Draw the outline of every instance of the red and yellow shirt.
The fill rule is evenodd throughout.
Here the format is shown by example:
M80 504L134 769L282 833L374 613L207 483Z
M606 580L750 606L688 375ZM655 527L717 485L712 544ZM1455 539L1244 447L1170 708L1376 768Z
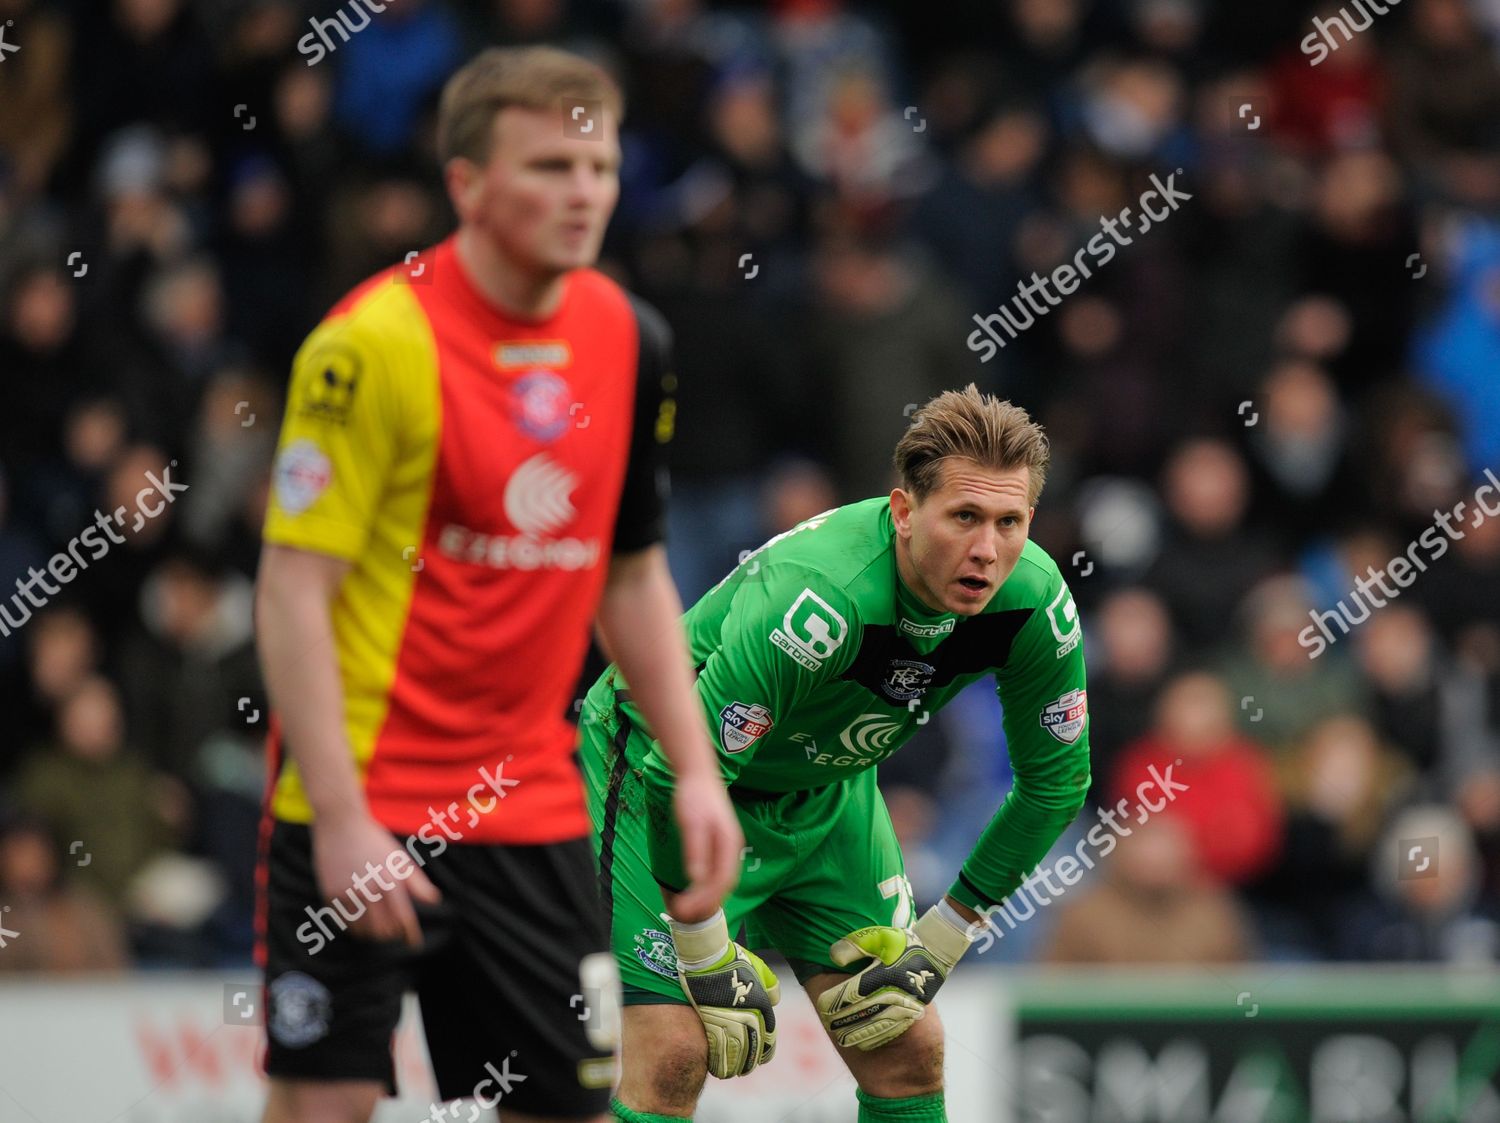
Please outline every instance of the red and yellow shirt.
M295 358L264 534L266 542L338 557L353 563L330 610L344 695L345 726L372 815L393 832L413 834L480 784L474 805L489 811L457 818L465 842L544 843L583 836L589 828L573 753L577 731L567 716L611 554L642 549L661 539L663 472L656 447L670 431L670 414L659 414L669 335L659 316L596 270L572 272L557 312L538 323L508 317L473 286L448 239L405 266L378 274L347 294L308 337ZM284 755L273 723L271 814L303 824L313 817L295 763Z

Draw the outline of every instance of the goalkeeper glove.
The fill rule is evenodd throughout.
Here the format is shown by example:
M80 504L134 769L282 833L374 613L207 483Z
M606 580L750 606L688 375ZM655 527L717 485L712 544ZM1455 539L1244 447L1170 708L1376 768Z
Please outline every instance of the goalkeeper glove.
M845 967L867 957L876 960L855 975L822 992L815 1001L823 1023L837 1046L873 1050L897 1038L926 1013L926 1007L973 940L970 926L945 902L928 910L910 930L878 925L860 929L835 942L829 949L834 963Z
M709 1072L722 1079L746 1074L775 1055L776 1021L773 1008L781 996L775 972L759 957L731 940L722 908L712 918L699 924L685 925L670 919L681 985L703 1023L707 1037Z

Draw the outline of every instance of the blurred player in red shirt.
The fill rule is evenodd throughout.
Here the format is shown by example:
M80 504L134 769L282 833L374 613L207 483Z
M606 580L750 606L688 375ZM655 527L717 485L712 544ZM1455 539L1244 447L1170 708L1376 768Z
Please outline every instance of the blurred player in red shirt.
M331 310L297 352L275 468L256 603L260 650L274 710L259 953L266 975L268 1123L363 1123L394 1084L391 1043L405 989L417 990L440 1096L501 1105L505 1120L603 1119L613 1072L614 963L601 916L569 705L594 623L677 770L675 809L694 881L686 909L708 917L736 878L742 842L692 690L692 674L661 539L665 482L658 449L671 430L661 406L671 343L662 318L592 267L618 194L620 92L600 68L566 52L538 48L485 51L449 80L440 108L439 147L459 228L449 239L360 284Z

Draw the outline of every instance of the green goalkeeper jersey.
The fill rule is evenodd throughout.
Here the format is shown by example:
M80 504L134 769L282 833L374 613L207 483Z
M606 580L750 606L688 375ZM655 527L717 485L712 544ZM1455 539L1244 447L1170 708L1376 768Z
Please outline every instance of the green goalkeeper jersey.
M684 620L702 702L730 791L784 793L836 784L879 765L958 692L985 675L995 679L1014 779L1010 792L978 840L949 893L974 909L1001 902L1032 871L1080 809L1089 785L1088 721L1081 623L1059 568L1043 549L1028 540L1014 570L978 616L935 613L918 600L899 576L889 498L877 497L825 512L776 537L752 553L686 613ZM665 809L670 796L671 768L654 741L642 767L652 804ZM673 837L651 844L656 876L666 884L683 884L679 847ZM595 689L627 690L617 668L611 666ZM626 694L620 709L637 728L645 724ZM652 815L670 833L670 814Z

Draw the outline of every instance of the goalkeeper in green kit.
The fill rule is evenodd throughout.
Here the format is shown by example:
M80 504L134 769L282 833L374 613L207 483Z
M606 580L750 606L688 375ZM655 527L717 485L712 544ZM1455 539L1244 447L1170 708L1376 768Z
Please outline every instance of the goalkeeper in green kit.
M723 1079L748 1072L774 1055L777 978L752 949L776 948L788 959L858 1085L860 1123L944 1121L942 1029L931 1000L982 927L980 910L1001 903L1034 868L1081 808L1090 780L1082 628L1058 566L1027 536L1048 463L1047 438L1025 411L970 387L937 396L916 413L894 454L901 485L890 494L827 511L766 542L684 615L702 703L750 855L738 885L712 916L682 915L673 905L688 882L671 807L672 774L615 666L608 669L587 694L582 749L603 899L624 987L622 1078L612 1110L625 1121L690 1120L708 1072ZM997 685L1015 783L940 902L916 920L899 847L876 783L876 765L899 749L922 721L970 683L992 675Z

